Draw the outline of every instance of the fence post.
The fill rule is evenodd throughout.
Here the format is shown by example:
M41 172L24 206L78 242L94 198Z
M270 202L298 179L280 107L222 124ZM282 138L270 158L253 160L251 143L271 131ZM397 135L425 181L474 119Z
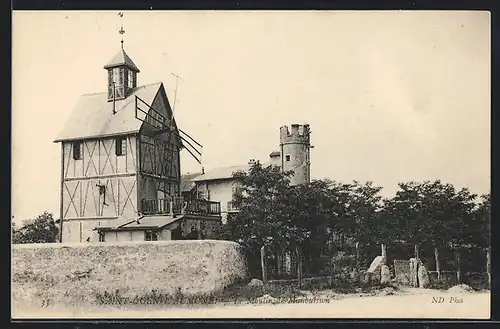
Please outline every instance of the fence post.
M439 251L437 247L434 248L434 253L436 265L437 279L439 283L441 279L440 266L439 255Z
M280 251L276 253L276 257L277 269L276 269L278 277L279 276L281 276L283 272L283 257L281 251Z
M267 282L267 272L265 258L266 254L265 250L265 246L262 246L260 250L261 256L262 277L262 280L265 285Z
M457 284L460 284L461 282L461 265L460 254L460 250L457 246L457 249L455 249L456 260L457 272L456 271L457 279Z
M419 263L419 246L417 242L414 246L415 261L414 266L414 285L415 287L419 287L418 275Z
M299 289L302 285L302 257L300 248L297 245L296 249L297 259L297 269L298 283Z
M488 249L486 256L487 258L486 269L488 277L488 281L489 289L491 289L491 255L489 250Z
M356 242L356 266L359 267L360 259L360 247L359 249L360 245L359 242Z

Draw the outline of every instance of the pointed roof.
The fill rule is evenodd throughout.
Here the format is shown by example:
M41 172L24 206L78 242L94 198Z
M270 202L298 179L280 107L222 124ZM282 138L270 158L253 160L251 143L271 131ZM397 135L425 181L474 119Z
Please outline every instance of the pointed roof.
M138 73L141 71L139 69L132 60L126 53L123 48L122 48L117 55L115 55L111 61L103 67L106 69L123 65L129 66L128 67Z

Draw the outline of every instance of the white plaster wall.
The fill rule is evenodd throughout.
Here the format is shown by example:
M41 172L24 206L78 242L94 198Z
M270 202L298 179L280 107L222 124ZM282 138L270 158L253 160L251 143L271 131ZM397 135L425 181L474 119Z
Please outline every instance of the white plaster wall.
M132 241L144 241L145 238L144 233L143 231L132 231Z
M225 180L217 180L204 182L197 184L197 191L204 191L206 196L206 191L210 192L209 193L209 197L210 201L217 201L221 203L221 212L222 222L225 223L227 219L227 202L232 201L232 188L237 185L236 181L232 179Z
M117 241L121 242L130 241L131 241L131 232L125 231L119 231L121 232L116 232L117 237Z
M162 232L162 240L171 240L171 231L168 229L164 229Z

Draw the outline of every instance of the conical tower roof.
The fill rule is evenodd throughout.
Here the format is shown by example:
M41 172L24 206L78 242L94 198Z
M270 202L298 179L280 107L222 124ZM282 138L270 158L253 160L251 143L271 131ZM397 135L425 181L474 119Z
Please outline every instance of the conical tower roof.
M118 54L114 56L112 60L107 64L103 67L106 69L119 66L124 65L128 66L131 69L139 73L140 71L139 69L132 60L126 53L123 48L121 49Z

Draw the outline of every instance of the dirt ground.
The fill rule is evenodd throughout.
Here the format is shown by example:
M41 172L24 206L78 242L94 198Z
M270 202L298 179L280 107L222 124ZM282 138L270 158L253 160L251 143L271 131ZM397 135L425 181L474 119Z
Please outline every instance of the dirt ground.
M131 305L122 307L108 306L75 307L71 308L53 305L28 309L14 303L12 307L12 315L13 319L20 318L116 318L122 319L131 318L450 318L473 319L490 319L490 292L456 293L426 289L409 288L392 295L366 296L362 294L329 295L327 291L323 291L304 297L298 302L292 303L286 300L274 300L274 304L265 299L257 301L241 303L230 303L206 305L176 306L154 305Z

